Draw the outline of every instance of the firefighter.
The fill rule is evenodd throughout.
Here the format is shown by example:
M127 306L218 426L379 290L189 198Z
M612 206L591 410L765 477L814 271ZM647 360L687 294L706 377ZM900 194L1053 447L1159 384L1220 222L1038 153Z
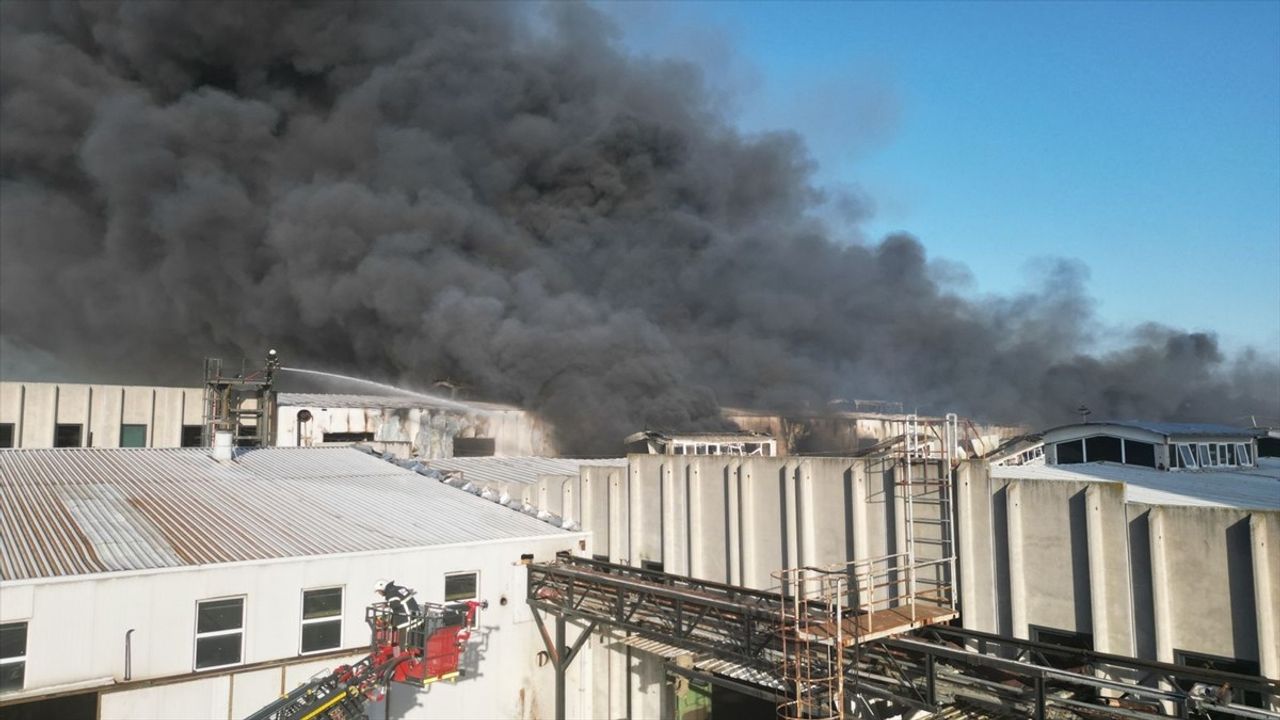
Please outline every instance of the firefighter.
M375 586L374 592L383 596L393 614L393 622L396 628L404 628L408 626L411 618L416 618L420 612L420 606L413 596L416 591L407 587L398 585L392 580L379 580Z

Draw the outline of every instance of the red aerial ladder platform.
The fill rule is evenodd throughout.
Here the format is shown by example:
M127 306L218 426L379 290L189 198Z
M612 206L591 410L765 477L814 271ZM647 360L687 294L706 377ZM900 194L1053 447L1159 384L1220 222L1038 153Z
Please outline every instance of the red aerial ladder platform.
M462 673L459 663L461 653L470 635L478 609L487 607L487 602L467 601L447 604L424 604L418 613L409 615L397 628L396 613L386 602L376 603L366 608L366 619L372 635L370 653L356 663L339 666L326 675L318 676L249 716L245 720L359 720L367 717L366 708L369 702L380 700L388 682L429 684L444 680L456 680Z

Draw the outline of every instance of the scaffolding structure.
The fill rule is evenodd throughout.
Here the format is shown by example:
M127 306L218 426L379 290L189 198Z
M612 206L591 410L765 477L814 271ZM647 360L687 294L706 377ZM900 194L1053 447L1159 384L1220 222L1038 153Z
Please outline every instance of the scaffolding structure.
M267 352L265 367L251 372L243 363L239 373L233 376L224 375L222 361L217 358L204 358L204 390L202 432L202 446L211 446L217 432L231 432L233 445L241 447L264 447L272 444L276 424L275 409L274 376L280 365L277 352L273 349Z
M908 414L894 449L884 454L885 462L892 463L901 517L899 527L901 542L898 552L821 567L786 568L773 573L783 601L778 605L781 646L779 671L790 693L779 701L778 716L786 720L842 718L845 708L843 659L847 647L855 648L864 642L897 635L958 617L955 588L956 566L953 489L953 475L958 454L958 418L953 413L940 420L924 420Z

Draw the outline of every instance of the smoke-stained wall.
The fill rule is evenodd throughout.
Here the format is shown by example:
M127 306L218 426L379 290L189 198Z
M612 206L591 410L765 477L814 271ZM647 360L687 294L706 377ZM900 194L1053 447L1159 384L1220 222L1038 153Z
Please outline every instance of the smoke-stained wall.
M742 136L719 111L690 65L623 55L603 18L589 6L479 3L0 3L0 309L6 372L47 373L51 356L95 381L187 382L201 355L256 355L271 344L285 357L419 385L447 376L491 399L519 404L550 419L566 452L615 452L619 438L639 428L706 429L724 425L718 406L821 409L831 397L884 397L921 408L1044 426L1063 419L1083 401L1098 415L1229 421L1249 412L1280 417L1280 370L1250 354L1227 359L1212 337L1150 325L1137 329L1129 345L1104 355L1088 355L1094 320L1080 265L1050 262L1039 292L1000 298L974 298L954 270L935 267L916 239L900 234L867 245L816 220L831 196L813 185L813 162L794 133Z

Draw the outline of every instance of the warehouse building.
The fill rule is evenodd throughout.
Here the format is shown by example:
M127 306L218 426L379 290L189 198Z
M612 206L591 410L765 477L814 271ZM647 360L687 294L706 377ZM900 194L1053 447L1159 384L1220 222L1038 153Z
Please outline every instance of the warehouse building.
M277 393L276 430L270 444L283 447L307 447L360 442L402 457L436 458L469 455L522 456L555 454L549 430L533 415L515 407L489 403L440 400L418 395L360 395L325 393ZM0 381L0 448L115 447L175 448L201 446L205 441L205 389L192 388Z
M396 700L400 717L528 717L546 713L537 703L549 694L535 661L541 643L525 603L525 560L548 560L558 552L578 549L586 537L482 500L369 454L346 448L238 450L232 460L216 461L206 449L34 449L0 451L0 710L6 718L242 718L318 672L366 655L371 640L364 614L378 579L392 579L416 589L422 601L486 599L461 663L463 677Z

